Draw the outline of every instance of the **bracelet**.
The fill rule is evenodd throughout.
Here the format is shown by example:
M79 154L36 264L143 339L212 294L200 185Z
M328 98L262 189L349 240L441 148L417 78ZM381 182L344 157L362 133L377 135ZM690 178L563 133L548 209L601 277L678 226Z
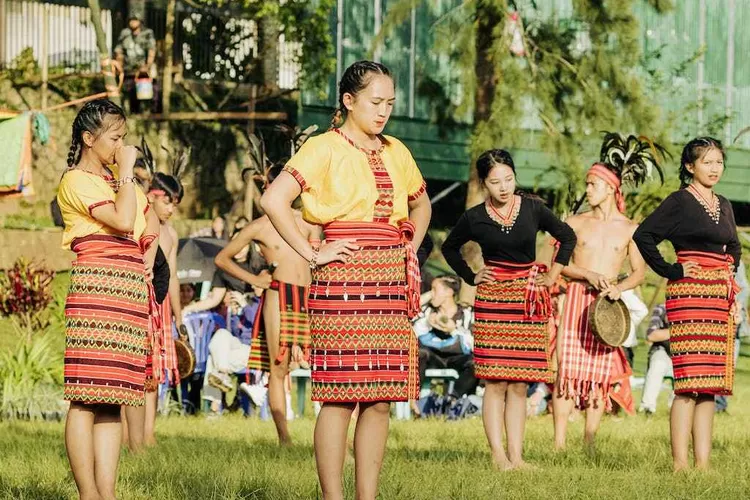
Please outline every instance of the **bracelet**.
M312 256L309 261L309 266L311 270L313 270L317 268L317 262L319 254L318 250L313 248L313 251Z
M126 177L119 179L117 183L120 186L124 185L127 183L135 183L137 182L137 178L133 177Z

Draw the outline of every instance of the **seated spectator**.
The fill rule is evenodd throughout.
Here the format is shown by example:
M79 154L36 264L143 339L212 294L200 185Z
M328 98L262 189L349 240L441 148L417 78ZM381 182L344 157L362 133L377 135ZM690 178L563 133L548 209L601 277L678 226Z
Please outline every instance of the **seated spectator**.
M199 237L203 237L227 240L229 239L225 221L223 217L218 216L213 219L210 227L206 227L193 231L189 236L190 238Z
M541 382L529 384L527 391L527 417L539 416L545 413L549 406L549 400L551 396L550 386L548 384Z
M460 289L460 280L454 276L443 276L433 280L431 288L432 292L430 303L423 307L421 314L414 324L414 330L419 342L419 359L420 381L425 383L425 371L431 368L457 370L459 377L450 396L457 399L464 395L473 395L479 382L474 375L473 348L473 319L471 309L457 305L456 299Z
M648 362L641 403L638 412L644 412L649 415L655 413L658 395L661 389L664 377L673 378L673 371L669 339L670 337L669 326L667 321L665 304L660 304L653 309L646 336L647 340L652 343L648 356ZM670 404L673 397L673 393L670 397Z
M638 345L636 331L641 322L648 316L648 308L638 296L633 289L622 292L620 297L628 309L631 318L629 334L623 346L629 366L632 369L634 365L634 347Z

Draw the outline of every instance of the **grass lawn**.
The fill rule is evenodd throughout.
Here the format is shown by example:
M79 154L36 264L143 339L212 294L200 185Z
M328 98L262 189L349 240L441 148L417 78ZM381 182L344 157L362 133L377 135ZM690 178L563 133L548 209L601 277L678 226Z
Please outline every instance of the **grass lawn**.
M750 359L745 351L738 366L734 397L730 399L729 413L716 416L713 470L675 475L671 473L666 394L661 395L659 413L654 417L605 418L600 431L597 456L588 456L581 451L582 420L571 423L568 452L552 452L552 424L550 416L528 420L525 458L540 468L536 471L498 472L492 469L481 422L478 418L454 422L430 420L407 422L393 421L381 480L380 499L395 499L616 499L733 499L750 498L748 451L750 447ZM214 421L201 417L160 417L157 423L158 446L137 457L124 452L120 468L118 491L120 499L298 499L319 498L312 447L313 418L309 416L289 423L296 445L290 449L278 450L272 423L230 414ZM35 499L75 498L75 489L65 454L62 423L0 421L0 498ZM0 354L17 344L5 320L0 325ZM344 471L348 498L353 498L353 464L348 462ZM644 374L647 348L642 345L636 355L636 375ZM67 277L62 275L56 285L63 287Z
M572 422L569 452L553 453L551 417L532 418L527 425L526 459L540 467L538 471L495 472L490 466L481 420L393 422L381 482L380 499L594 498L696 498L717 499L749 498L748 452L750 433L747 423L750 412L750 360L742 357L737 372L736 394L731 400L729 413L717 416L712 471L671 474L667 414L662 393L660 412L650 420L640 415L621 419L607 418L602 425L597 456L589 457L581 451L582 422ZM313 418L309 417L290 423L296 446L284 451L276 447L272 423L230 414L217 420L176 417L158 419L159 446L139 456L123 454L118 491L121 499L274 499L319 498L312 449ZM76 494L65 456L62 423L0 422L0 498L35 499L72 498ZM351 462L346 465L347 496L353 499L353 468ZM637 353L642 361L646 351Z

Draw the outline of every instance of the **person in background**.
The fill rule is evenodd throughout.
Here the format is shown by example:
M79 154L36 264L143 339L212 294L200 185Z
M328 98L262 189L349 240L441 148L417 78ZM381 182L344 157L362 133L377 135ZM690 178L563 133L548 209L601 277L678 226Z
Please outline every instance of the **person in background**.
M420 382L424 385L426 369L455 369L459 373L459 378L455 385L453 393L448 395L454 399L474 394L479 381L474 377L473 346L473 320L471 308L459 306L456 301L461 285L458 276L448 276L436 277L431 284L432 295L430 303L423 308L419 317L414 323L414 330L419 342L419 364Z
M229 238L224 218L220 216L217 216L213 219L210 227L205 227L195 231L190 234L190 238L199 237L206 237L224 240L228 240Z
M748 328L748 318L747 309L748 297L750 297L750 283L748 283L744 262L740 261L735 274L735 279L739 289L736 295L734 313L734 323L736 328L734 346L734 362L736 368L741 342L741 337L746 336ZM723 412L727 410L728 406L728 397L724 395L717 395L715 398L716 412Z
M629 334L623 346L628 363L632 371L634 362L634 350L633 348L637 346L638 342L636 334L637 329L640 324L648 315L648 308L639 297L633 289L623 291L620 297L625 304L629 312L631 320Z
M128 26L120 32L114 50L115 56L125 75L123 89L128 95L130 113L137 114L141 111L141 103L136 94L135 80L140 77L151 77L155 74L154 63L156 52L156 43L154 34L151 29L144 27L140 19L132 15L128 20ZM159 102L158 86L156 79L152 79L154 90L154 96L150 103L152 112L158 112Z
M658 395L661 389L664 378L674 378L669 339L669 325L667 320L666 305L661 304L654 307L646 334L647 341L651 343L648 355L648 362L641 402L638 411L650 415L655 414ZM670 407L673 397L673 392L669 397Z

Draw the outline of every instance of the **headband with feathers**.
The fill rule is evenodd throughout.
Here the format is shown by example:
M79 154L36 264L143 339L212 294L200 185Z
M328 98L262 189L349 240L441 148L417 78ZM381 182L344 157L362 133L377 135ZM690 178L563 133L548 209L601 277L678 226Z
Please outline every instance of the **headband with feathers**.
M664 175L661 165L665 158L670 156L669 152L662 146L643 136L630 135L626 138L622 134L615 132L605 132L600 153L600 161L620 178L623 183L628 183L634 186L638 186L653 176L654 170L658 174L662 185L664 181Z

